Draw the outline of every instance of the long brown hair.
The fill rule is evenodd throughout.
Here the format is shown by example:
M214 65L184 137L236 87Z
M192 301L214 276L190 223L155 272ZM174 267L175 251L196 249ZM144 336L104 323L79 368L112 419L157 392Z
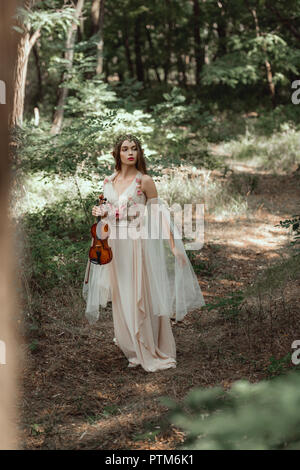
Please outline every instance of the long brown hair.
M121 163L120 150L123 143L126 140L135 142L138 151L137 154L137 160L135 165L137 170L144 174L147 174L146 162L144 156L144 151L138 138L131 134L120 135L116 141L113 149L112 154L115 160L115 171L121 171Z

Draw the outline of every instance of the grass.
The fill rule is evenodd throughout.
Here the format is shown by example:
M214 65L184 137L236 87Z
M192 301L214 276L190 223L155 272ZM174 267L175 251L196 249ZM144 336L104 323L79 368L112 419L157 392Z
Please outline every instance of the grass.
M281 130L267 137L263 135L261 136L256 135L255 132L250 132L236 139L221 144L220 151L226 155L230 155L232 159L247 162L252 165L261 170L282 171L290 171L293 166L300 163L299 145L300 139L300 130L295 129L293 125L285 124L281 126Z

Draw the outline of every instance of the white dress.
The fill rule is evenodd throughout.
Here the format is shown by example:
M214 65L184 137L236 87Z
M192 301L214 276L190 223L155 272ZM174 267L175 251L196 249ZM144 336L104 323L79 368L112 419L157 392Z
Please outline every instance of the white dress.
M86 301L86 316L91 325L98 320L102 310L111 300L114 327L115 343L123 352L128 360L128 368L140 365L149 372L176 367L176 347L169 318L180 320L191 310L206 305L196 276L186 253L181 239L176 234L176 226L168 217L169 213L168 209L160 198L154 198L147 200L145 194L136 187L142 175L139 171L136 177L119 197L113 185L113 180L117 172L104 179L104 195L107 199L108 216L102 221L109 224L110 229L108 243L112 250L113 258L108 264L103 265L87 264L83 286L83 295ZM154 216L160 209L163 219L163 227L172 233L177 250L182 253L181 260L171 252L169 237L165 236L159 230L159 237L151 237L147 228L145 237L138 236L128 237L128 228L133 226L133 233L139 233L137 229L151 225L152 231L158 230L159 224ZM144 212L141 218L133 216L136 208L142 208ZM149 209L156 209L151 214ZM118 219L114 216L118 211Z

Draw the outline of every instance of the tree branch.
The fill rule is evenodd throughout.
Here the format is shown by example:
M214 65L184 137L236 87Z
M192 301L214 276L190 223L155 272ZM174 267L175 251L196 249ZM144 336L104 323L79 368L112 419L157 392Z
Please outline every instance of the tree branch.
M41 36L40 29L39 29L35 31L32 35L29 41L30 50L32 48L39 37Z

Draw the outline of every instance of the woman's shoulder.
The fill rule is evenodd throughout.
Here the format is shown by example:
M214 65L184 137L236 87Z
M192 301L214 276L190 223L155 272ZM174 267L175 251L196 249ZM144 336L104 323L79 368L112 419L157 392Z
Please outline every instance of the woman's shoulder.
M157 189L155 183L153 179L150 175L146 174L142 174L141 181L141 188L143 192L145 192L148 198L157 196Z
M150 175L141 173L141 179L142 183L150 184L155 182L154 181L152 177Z
M104 185L108 182L110 182L114 176L115 174L115 172L114 172L110 175L104 175L103 184Z

